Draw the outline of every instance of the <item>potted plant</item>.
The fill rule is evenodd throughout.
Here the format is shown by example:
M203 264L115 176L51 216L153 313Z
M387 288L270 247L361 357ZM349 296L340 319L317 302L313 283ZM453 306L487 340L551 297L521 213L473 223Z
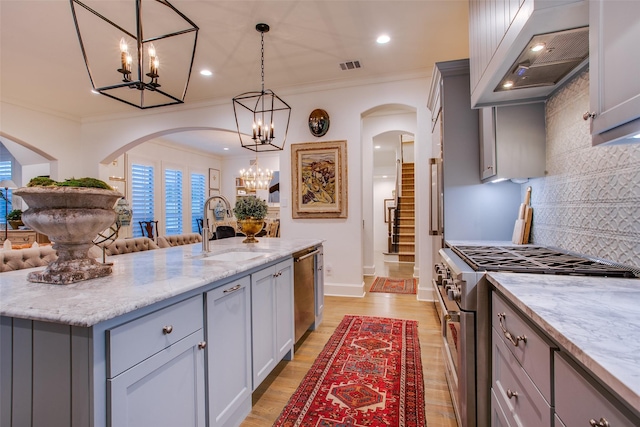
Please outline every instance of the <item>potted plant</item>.
M71 179L61 182L57 182L49 178L39 177L31 180L27 185L14 191L15 195L21 197L29 207L22 214L22 220L27 226L49 237L58 253L58 259L50 263L44 271L29 272L28 281L58 284L68 284L88 279L106 276L112 273L111 266L99 263L88 255L94 239L100 231L104 230L115 222L117 217L114 207L116 201L122 197L121 193L113 190L105 182L92 178Z
M254 236L261 231L264 225L264 218L266 217L268 209L267 203L263 200L255 196L251 195L237 198L235 206L233 210L241 231L248 237L242 243L256 243L259 241Z
M21 218L22 218L22 210L16 209L15 209L11 211L6 215L6 218L12 229L17 229L24 224Z

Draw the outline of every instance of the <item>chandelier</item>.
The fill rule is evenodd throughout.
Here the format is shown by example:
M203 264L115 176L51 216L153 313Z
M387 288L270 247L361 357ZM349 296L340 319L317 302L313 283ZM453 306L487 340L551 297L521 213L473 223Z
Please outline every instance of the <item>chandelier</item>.
M72 13L84 60L94 92L98 93L141 109L184 103L195 54L199 27L166 0L132 0L128 2L106 2L98 0L70 0Z
M267 190L273 177L273 171L267 169L263 170L259 167L257 155L255 161L248 170L244 169L240 170L240 175L243 181L245 189L249 191L262 190Z
M264 33L268 32L270 28L267 24L261 23L256 25L256 30L261 33L261 90L243 93L233 98L234 114L238 133L242 147L249 149L256 152L283 150L287 135L291 111L291 107L270 89L265 90L264 86ZM280 127L286 122L285 128L276 127L276 120Z

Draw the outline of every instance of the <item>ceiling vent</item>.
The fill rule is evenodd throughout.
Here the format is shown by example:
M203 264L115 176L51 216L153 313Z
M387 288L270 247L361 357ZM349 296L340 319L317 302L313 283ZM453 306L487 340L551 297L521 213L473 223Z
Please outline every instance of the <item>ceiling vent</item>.
M349 61L342 63L340 63L340 67L343 71L357 69L361 68L361 65L359 60L355 60L353 61Z
M545 86L552 86L558 83L561 79L587 59L589 54L589 31L587 26L575 29L539 35L534 36L495 89L495 91L500 91Z

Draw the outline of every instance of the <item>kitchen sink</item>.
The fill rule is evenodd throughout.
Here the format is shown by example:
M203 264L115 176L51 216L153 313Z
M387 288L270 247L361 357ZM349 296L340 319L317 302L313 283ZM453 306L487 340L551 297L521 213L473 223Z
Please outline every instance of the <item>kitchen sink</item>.
M196 259L200 259L208 261L233 262L240 262L266 256L270 253L266 252L254 251L248 251L239 249L241 250L234 250L222 252L211 252L198 254L191 257L191 258Z

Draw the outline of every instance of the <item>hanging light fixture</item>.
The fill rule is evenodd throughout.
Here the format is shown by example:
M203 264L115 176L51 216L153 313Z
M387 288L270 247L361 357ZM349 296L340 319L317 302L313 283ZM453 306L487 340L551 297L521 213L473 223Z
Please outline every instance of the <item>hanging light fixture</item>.
M243 93L233 98L234 113L239 137L242 147L258 152L283 150L287 135L291 111L291 107L271 90L264 88L264 33L268 32L270 28L267 24L261 23L256 25L256 30L261 33L261 90Z
M256 152L256 160L247 171L244 169L240 170L240 175L243 181L245 188L250 191L261 190L267 190L273 177L273 171L268 169L262 170L258 163L258 158Z
M143 19L143 0L113 3L96 0L70 0L73 17L85 64L93 87L93 91L141 109L184 103L194 59L199 27L166 0L144 0L145 19ZM162 54L163 62L159 62Z

